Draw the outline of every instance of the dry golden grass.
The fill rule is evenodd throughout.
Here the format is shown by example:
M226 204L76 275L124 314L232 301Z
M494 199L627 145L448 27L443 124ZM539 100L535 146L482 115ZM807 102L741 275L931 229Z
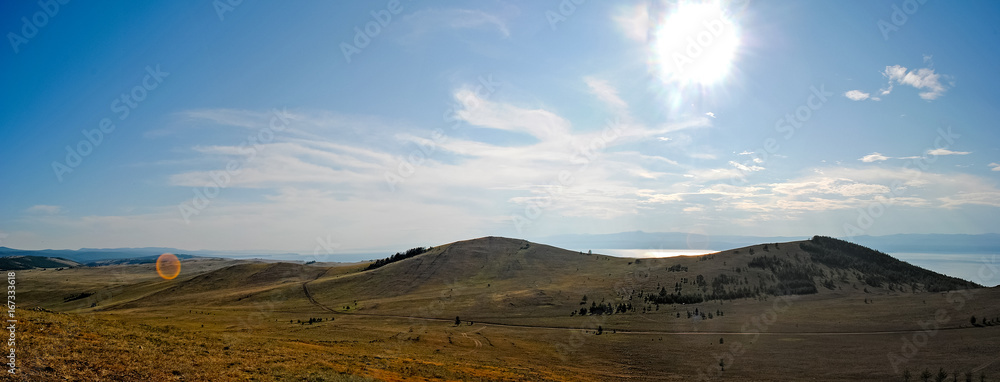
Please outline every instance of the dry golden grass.
M18 380L41 381L606 381L757 380L899 381L904 368L916 375L924 369L985 373L990 381L1000 380L1000 326L970 327L969 316L1000 318L1000 287L948 293L916 293L870 288L870 294L845 282L836 289L786 300L775 297L684 305L664 305L646 312L570 318L584 293L592 300L623 301L633 289L655 290L682 277L722 275L747 261L734 253L723 253L708 261L691 258L640 261L585 255L509 239L474 241L461 251L444 245L427 254L363 273L363 265L282 265L210 260L185 261L181 277L168 281L158 279L150 266L129 266L19 272L19 366ZM908 356L907 341L920 340L921 323L940 318L925 340ZM688 318L686 313L695 309L726 314L707 320ZM666 272L667 265L688 265L689 272ZM68 302L63 298L87 291L96 294ZM894 371L890 356L905 355ZM771 251L776 256L795 256L789 251ZM310 318L323 318L315 324L299 323ZM726 360L726 371L720 371L719 359ZM29 310L32 305L54 310Z

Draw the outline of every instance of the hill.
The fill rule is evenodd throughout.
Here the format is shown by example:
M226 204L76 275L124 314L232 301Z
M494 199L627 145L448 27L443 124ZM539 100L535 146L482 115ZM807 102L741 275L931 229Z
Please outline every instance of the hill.
M384 261L349 264L299 264L195 258L182 260L182 274L174 280L161 280L150 263L18 272L18 279L32 285L18 295L22 311L26 347L34 351L23 363L34 380L57 380L69 374L76 380L106 380L107 370L139 380L342 380L346 374L361 374L376 381L430 380L675 381L695 379L782 380L790 374L816 380L874 381L901 380L903 369L919 374L923 369L1000 374L991 346L1000 340L1000 288L985 288L914 266L865 247L826 237L790 242L757 244L701 256L642 259L619 258L563 249L518 239L486 237L400 253ZM88 364L66 362L65 352L102 355ZM34 305L70 314L30 309ZM165 364L162 354L178 355ZM918 344L917 335L933 337Z
M836 239L820 237L805 241L754 245L701 256L642 259L621 258L571 251L517 239L488 237L437 246L424 253L373 269L335 277L323 277L307 284L316 302L345 311L411 314L414 304L430 304L443 298L448 299L451 311L439 315L486 313L492 316L510 317L567 314L578 310L582 301L588 311L632 313L658 309L663 305L739 300L763 300L774 296L816 294L851 295L932 292L980 287L973 283L939 274L895 259L886 254Z
M7 256L5 257L0 257L0 270L20 270L36 268L56 268L80 266L79 263L66 259L55 257L31 256Z
M664 305L750 300L761 301L772 297L789 295L852 296L946 291L981 287L974 283L953 278L903 262L883 253L862 246L827 237L817 237L804 241L760 244L706 255L645 259L622 258L567 250L517 239L486 237L437 246L365 265L337 267L283 263L244 263L181 279L169 287L136 300L117 304L116 309L159 305L196 297L201 305L237 306L246 302L267 301L280 294L283 304L300 307L313 304L334 312L412 315L415 307L430 305L447 298L448 308L432 314L438 317L469 315L512 318L579 314L582 302L586 313L632 313L658 310Z
M833 238L817 237L804 241L760 244L706 255L643 259L622 258L562 249L525 240L497 237L484 237L401 253L386 260L347 266L246 262L160 284L134 300L120 301L101 309L120 309L155 306L196 299L201 306L232 306L276 300L290 307L315 307L341 313L412 315L416 309L447 299L447 308L420 314L440 317L463 315L510 318L615 313L631 314L659 310L663 306L733 301L762 301L776 296L805 295L840 297L948 291L981 286L920 268L865 247Z
M155 306L168 306L174 304L182 304L195 299L200 307L240 304L243 299L251 299L256 295L291 284L293 290L300 291L302 283L314 279L327 271L323 268L287 263L269 263L253 262L238 264L196 275L172 284L165 288L144 296L139 299L122 303L114 306L115 309L124 309Z

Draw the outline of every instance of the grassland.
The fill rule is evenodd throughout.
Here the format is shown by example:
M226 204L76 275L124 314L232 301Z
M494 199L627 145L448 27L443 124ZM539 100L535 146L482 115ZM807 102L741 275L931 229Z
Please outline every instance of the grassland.
M364 272L365 265L283 264L201 259L185 260L181 276L174 280L160 280L150 265L19 271L19 380L42 381L247 381L407 381L559 381L786 380L901 381L905 369L917 376L923 369L974 372L975 379L1000 380L1000 288L979 288L927 293L918 282L874 287L861 281L869 275L814 263L795 243L753 247L755 252L822 270L815 277L817 293L785 296L765 295L688 304L652 304L645 297L679 285L680 293L707 293L713 286L690 283L698 274L707 280L740 275L741 282L718 286L723 290L768 284L772 277L767 269L750 267L749 247L701 257L640 260L588 255L512 239L488 238L439 246L419 256ZM598 303L631 304L634 309L624 313L579 316L578 309ZM714 313L711 319L692 314L695 310Z

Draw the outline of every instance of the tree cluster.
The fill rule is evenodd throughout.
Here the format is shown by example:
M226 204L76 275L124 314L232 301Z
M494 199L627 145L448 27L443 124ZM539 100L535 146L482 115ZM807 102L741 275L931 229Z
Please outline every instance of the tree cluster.
M310 319L304 321L302 320L296 320L297 323L302 324L310 324L321 322L325 320L322 318L308 318ZM332 321L336 318L332 317L327 321ZM292 322L290 319L290 323Z
M823 236L814 236L811 240L801 243L799 247L809 253L814 261L828 266L832 268L855 269L863 274L861 281L870 286L881 287L886 284L893 285L913 285L917 282L923 285L925 290L929 292L936 292L981 287L974 283L940 274L929 270L914 266L882 252L859 245L841 240Z
M605 303L597 304L596 302L592 302L590 308L580 308L578 314L582 316L589 314L591 315L618 314L630 312L634 312L635 309L631 303L624 302L613 306L611 303Z
M680 265L681 264L677 264L667 268L668 273L669 272L686 272L688 271L688 267Z
M408 250L405 252L399 252L387 258L377 260L369 265L366 269L367 270L375 269L391 263L399 261L419 255L424 253L428 251L434 247L423 248L425 247L417 247Z
M645 296L645 300L650 303L659 304L689 304L700 303L704 301L704 298L700 295L691 294L687 295L684 295L680 293L668 293L664 287L661 287L659 294L649 294Z
M756 257L748 262L748 267L770 270L775 278L776 284L765 288L764 292L774 295L789 295L810 294L817 293L818 290L813 279L814 276L823 276L823 272L810 264L787 261L777 257L764 255Z
M943 367L936 373L932 373L929 369L924 369L919 375L919 380L925 382L929 382L933 379L936 382L943 382L949 380L949 376ZM910 382L913 376L908 369L903 372L903 381ZM973 382L973 378L974 376L972 372L965 372L963 374L965 382ZM950 381L959 382L959 371L956 370L952 372ZM978 381L985 382L986 378L985 373L980 373Z

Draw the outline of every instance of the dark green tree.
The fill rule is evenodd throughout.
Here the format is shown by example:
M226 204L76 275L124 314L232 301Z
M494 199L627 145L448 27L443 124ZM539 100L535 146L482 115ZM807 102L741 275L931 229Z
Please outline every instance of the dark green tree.
M460 318L457 316L456 316L454 325L455 324L457 326L461 324Z
M925 382L929 382L932 375L927 368L920 374L921 381Z
M936 376L935 381L938 382L943 382L947 379L948 375L946 371L942 368L939 368L939 371Z
M970 319L970 323L973 325L977 324L976 323L976 319L975 316L972 316Z
M598 326L597 333L595 334L600 335L603 333L603 330L602 326Z
M903 374L903 378L904 382L910 382L912 377L912 376L909 370L907 369L906 369Z
M721 371L724 371L725 364L724 359L720 359L719 366L720 364Z

